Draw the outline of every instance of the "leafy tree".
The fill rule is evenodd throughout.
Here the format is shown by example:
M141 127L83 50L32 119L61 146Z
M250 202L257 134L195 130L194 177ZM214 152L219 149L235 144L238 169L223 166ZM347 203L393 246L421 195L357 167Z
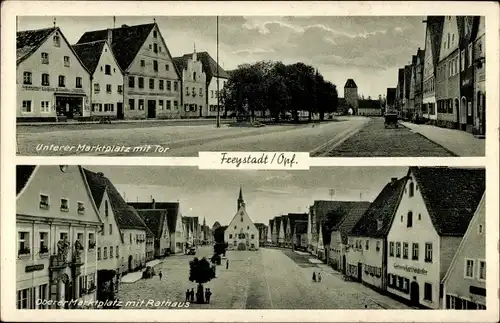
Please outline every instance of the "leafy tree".
M217 243L224 243L224 234L227 227L228 226L221 226L214 230L213 234L214 238L214 241Z
M201 260L196 257L189 263L190 270L189 268L189 281L198 283L197 290L197 303L201 304L204 303L204 289L203 284L208 282L215 278L215 273L209 261L204 257Z

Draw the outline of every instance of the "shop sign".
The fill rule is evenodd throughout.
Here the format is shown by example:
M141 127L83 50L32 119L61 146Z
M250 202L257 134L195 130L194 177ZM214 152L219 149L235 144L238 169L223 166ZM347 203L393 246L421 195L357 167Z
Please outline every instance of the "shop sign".
M407 272L424 275L427 275L427 270L422 268L413 267L413 266L404 265L394 264L394 269L403 270Z
M26 273L36 271L43 270L44 268L44 264L36 264L38 265L33 265L27 266L25 267L25 271Z
M23 85L23 90L30 91L42 91L51 92L72 93L76 93L85 94L84 90L79 88L75 88L71 89L65 88L55 87L57 88L51 87L42 86Z

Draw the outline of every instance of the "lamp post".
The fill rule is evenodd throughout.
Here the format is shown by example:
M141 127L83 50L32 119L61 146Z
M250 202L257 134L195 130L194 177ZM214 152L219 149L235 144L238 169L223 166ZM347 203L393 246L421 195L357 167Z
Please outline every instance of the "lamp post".
M216 69L217 69L216 75L217 87L217 113L216 124L217 128L220 128L220 114L219 95L220 97L219 88L219 20L217 15L216 18L216 55L217 65Z

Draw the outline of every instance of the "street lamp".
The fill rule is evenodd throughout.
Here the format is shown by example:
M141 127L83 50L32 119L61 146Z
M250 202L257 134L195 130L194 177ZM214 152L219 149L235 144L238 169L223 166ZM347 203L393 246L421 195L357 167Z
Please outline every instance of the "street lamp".
M219 95L220 97L219 88L219 20L217 15L216 18L216 55L217 65L216 70L217 70L216 74L217 86L217 113L216 124L217 128L220 128L220 114Z

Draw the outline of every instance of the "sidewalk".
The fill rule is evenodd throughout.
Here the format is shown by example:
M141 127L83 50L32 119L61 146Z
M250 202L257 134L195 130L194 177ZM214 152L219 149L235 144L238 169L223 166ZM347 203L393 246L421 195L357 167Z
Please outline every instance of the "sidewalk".
M216 122L216 118L186 118L184 119L138 119L116 120L112 120L112 124L143 123L154 123L152 122L161 123L186 122L203 122L213 121L214 125ZM63 122L17 122L16 125L19 126L33 126L56 125L64 126L67 125L95 124L101 123L98 121L82 121L71 120ZM227 120L221 118L221 123L228 123L224 120Z
M145 268L139 271L130 273L123 276L121 278L120 282L123 283L134 283L141 279L142 279L142 273L145 269ZM153 267L164 262L164 260L155 259L146 263L146 266Z
M462 157L481 157L485 156L485 140L474 137L473 135L464 131L453 129L441 128L436 126L415 124L408 122L401 122L399 123L408 128L412 131L421 135L450 151L456 155Z

